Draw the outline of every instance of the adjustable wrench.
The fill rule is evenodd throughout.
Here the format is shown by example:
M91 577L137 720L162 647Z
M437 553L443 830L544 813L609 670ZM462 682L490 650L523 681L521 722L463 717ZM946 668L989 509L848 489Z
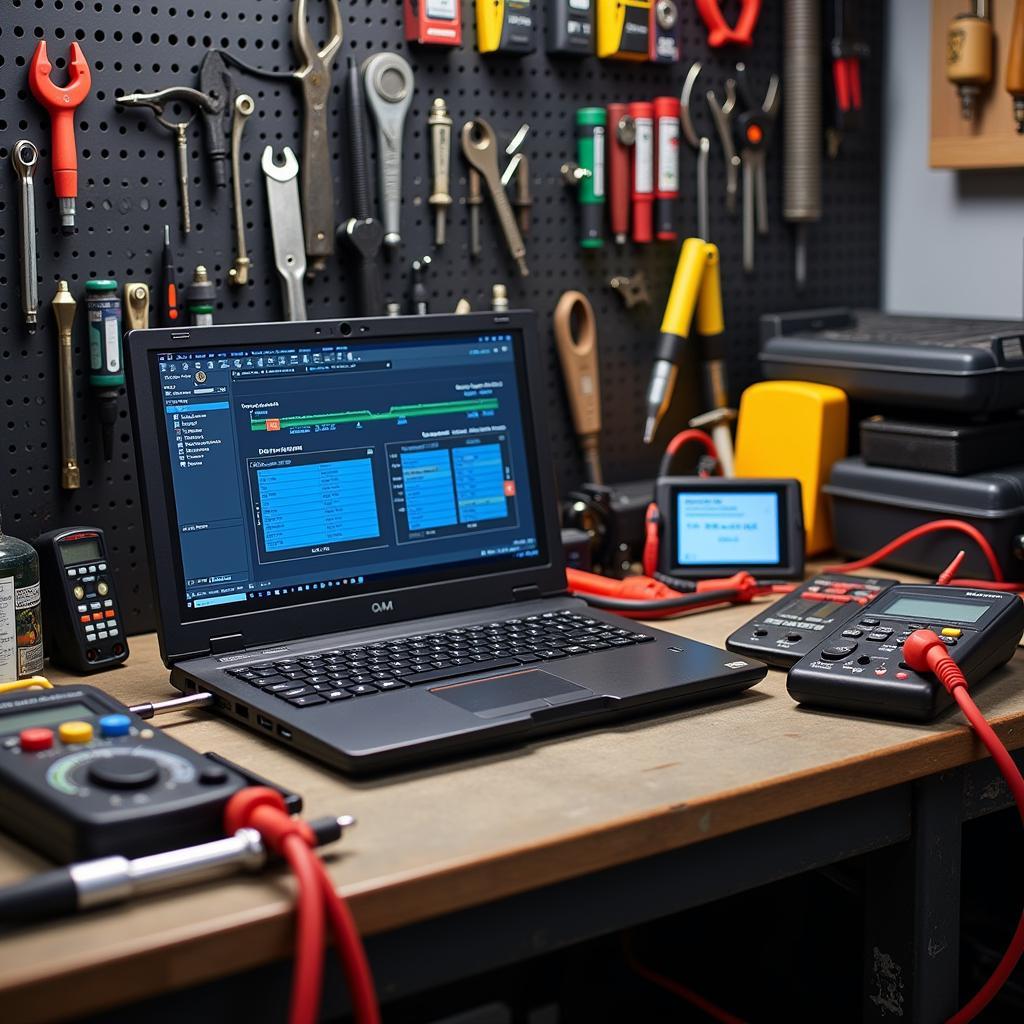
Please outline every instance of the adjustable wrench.
M227 273L230 285L241 286L248 283L251 261L247 254L245 234L245 217L242 203L240 169L241 141L245 123L255 110L255 103L250 95L242 93L235 98L231 132L231 167L233 202L236 242L236 255L232 266Z
M22 306L25 323L30 331L34 331L37 323L38 291L37 282L37 255L34 176L38 162L39 150L30 140L19 140L14 145L11 155L13 165L19 177L20 201L19 215L21 238Z
M307 319L303 284L306 271L306 256L298 182L299 164L291 148L285 145L282 152L283 164L276 163L272 146L268 145L263 152L261 164L265 179L276 267L281 278L286 320L302 321Z

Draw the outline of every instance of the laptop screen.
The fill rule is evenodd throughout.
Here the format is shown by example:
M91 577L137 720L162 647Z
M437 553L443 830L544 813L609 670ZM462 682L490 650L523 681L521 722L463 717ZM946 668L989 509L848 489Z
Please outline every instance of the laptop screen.
M183 349L153 353L164 427L183 622L304 603L543 564L546 560L522 349L519 330L403 340L397 324L393 340L254 345L213 350Z

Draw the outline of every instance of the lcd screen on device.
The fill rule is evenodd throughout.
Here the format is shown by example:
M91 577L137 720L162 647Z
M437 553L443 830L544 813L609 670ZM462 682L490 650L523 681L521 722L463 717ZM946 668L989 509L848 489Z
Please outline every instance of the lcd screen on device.
M35 710L0 716L0 734L16 733L27 728L47 726L71 720L92 719L95 715L94 710L81 702L46 706Z
M880 614L889 614L924 620L931 622L940 622L948 620L971 623L977 622L991 607L987 604L960 602L942 599L933 599L902 597L880 611Z
M682 567L715 565L774 566L782 562L779 497L776 491L682 491L676 494L677 564Z
M66 565L75 564L86 561L96 561L102 558L102 553L98 540L92 539L86 539L61 543L60 548L63 561Z

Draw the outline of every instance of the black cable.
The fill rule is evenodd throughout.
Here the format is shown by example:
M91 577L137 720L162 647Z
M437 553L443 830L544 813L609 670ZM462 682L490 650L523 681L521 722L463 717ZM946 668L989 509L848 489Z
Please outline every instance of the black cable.
M682 594L677 598L653 600L632 600L600 596L577 591L573 592L573 596L580 598L593 607L609 611L650 612L677 610L683 611L693 608L732 601L741 596L741 591L738 587L719 590L695 592L690 594Z

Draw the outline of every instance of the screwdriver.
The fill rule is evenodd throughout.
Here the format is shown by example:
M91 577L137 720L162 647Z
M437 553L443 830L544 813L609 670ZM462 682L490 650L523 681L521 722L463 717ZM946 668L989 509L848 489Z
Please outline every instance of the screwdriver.
M117 416L117 405L119 390L125 383L122 340L122 309L116 280L100 279L86 281L86 294L90 363L89 385L93 388L98 407L104 458L110 462L113 454L113 434Z
M430 128L433 182L429 203L434 209L435 217L435 234L434 243L436 247L444 247L446 239L446 222L448 210L453 201L450 192L450 165L453 121L448 112L444 99L439 97L433 100L428 122Z
M174 277L174 258L171 248L169 226L164 225L161 291L161 326L168 327L175 326L179 318L178 295Z

